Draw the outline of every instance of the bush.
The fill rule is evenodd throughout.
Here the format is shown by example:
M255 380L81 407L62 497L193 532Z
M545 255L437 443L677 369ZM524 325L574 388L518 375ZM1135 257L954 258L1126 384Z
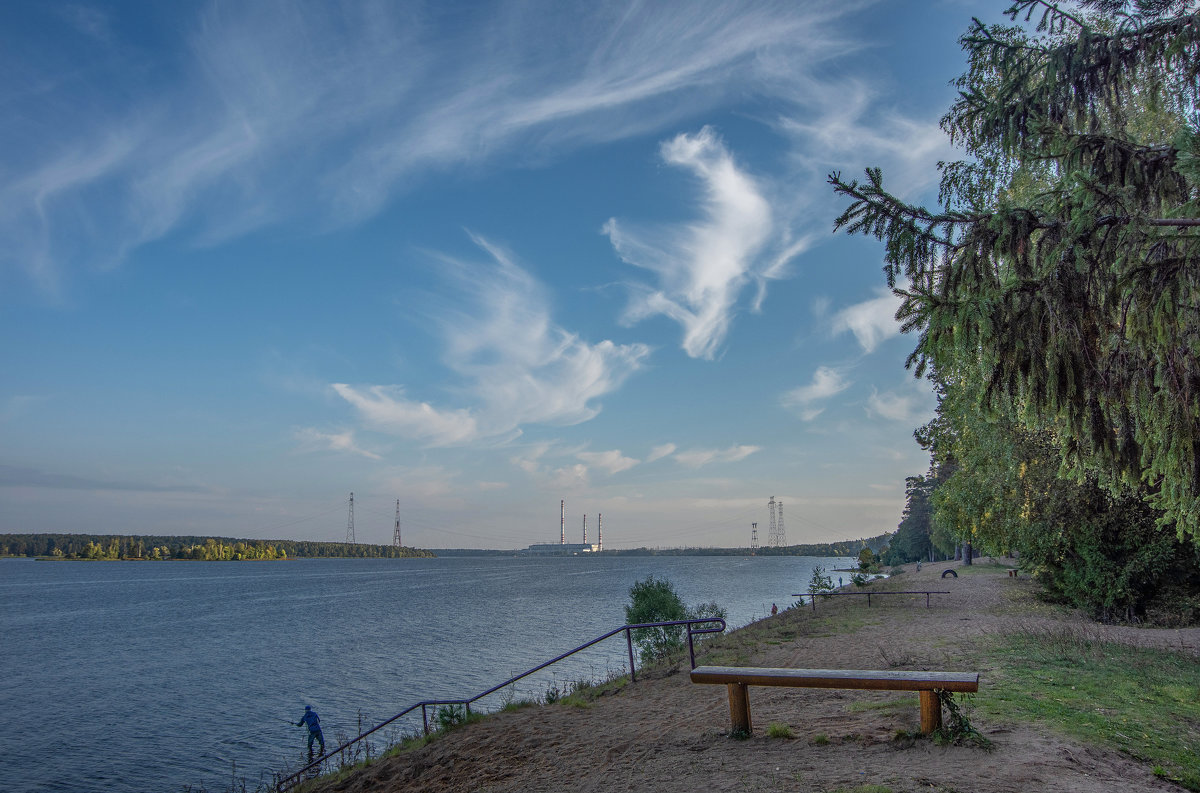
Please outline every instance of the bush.
M634 584L630 590L631 603L625 609L627 624L635 624L705 618L726 618L726 610L714 602L702 603L691 609L687 608L669 580L650 577ZM685 630L683 626L664 627L633 630L633 641L639 648L642 663L649 663L668 656L683 649Z
M644 581L636 582L630 589L631 604L626 607L626 624L634 624L682 620L689 618L686 607L670 581L649 576ZM680 626L665 627L633 630L633 641L639 648L643 663L652 662L682 648L682 630Z

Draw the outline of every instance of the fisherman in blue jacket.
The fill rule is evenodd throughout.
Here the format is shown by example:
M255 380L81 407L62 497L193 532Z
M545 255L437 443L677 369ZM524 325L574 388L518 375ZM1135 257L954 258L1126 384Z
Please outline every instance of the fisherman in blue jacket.
M313 755L313 744L314 740L319 742L321 755L325 755L325 744L318 715L314 710L313 712L311 705L306 705L304 714L296 726L307 725L308 729L308 752L310 760Z

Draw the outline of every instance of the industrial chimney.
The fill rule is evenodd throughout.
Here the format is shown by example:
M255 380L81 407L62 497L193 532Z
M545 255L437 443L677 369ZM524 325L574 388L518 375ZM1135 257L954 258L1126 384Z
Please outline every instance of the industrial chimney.
M560 500L560 544L565 545L565 499Z

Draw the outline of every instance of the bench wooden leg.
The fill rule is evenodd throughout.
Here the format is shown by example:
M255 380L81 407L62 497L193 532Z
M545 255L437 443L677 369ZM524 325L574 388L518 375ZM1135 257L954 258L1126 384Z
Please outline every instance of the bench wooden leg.
M939 697L936 691L923 691L919 692L920 699L921 729L922 734L930 734L941 727L941 706Z
M747 734L751 733L752 729L748 692L748 685L739 683L729 683L727 685L732 727L734 732L742 731Z

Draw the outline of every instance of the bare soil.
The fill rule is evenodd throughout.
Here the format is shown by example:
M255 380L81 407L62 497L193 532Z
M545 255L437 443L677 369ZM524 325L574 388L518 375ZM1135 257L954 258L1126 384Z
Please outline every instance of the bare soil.
M606 691L587 707L537 706L499 714L454 731L421 748L389 758L318 789L324 792L520 793L543 791L654 791L836 791L874 783L894 791L973 791L979 793L1180 791L1180 786L1154 776L1151 768L1124 754L1077 743L1030 724L972 720L994 749L940 745L928 739L896 738L920 728L916 693L750 688L754 733L747 740L731 738L725 686L691 684L685 663L639 675L637 682ZM711 642L704 662L739 665L866 669L929 669L982 672L981 688L989 685L986 668L973 670L961 659L978 657L989 635L1077 619L1036 601L1033 583L993 567L968 572L955 563L939 563L875 584L872 589L947 590L926 608L924 596L860 597L842 597L819 602L816 610L796 607ZM1101 626L1079 620L1077 624L1099 638L1199 652L1200 629L1165 630ZM768 738L767 724L788 724L795 738ZM939 577L948 567L960 571L959 578Z

